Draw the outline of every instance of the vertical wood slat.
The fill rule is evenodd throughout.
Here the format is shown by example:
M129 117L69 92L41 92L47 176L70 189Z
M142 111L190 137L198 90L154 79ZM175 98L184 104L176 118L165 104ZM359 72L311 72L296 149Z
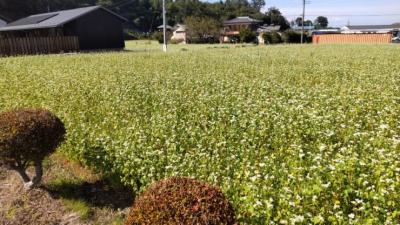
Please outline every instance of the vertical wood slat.
M27 54L40 54L57 53L64 52L79 51L79 44L78 37L74 36L60 36L56 37L36 37L14 38L0 38L0 56L16 55Z
M317 35L313 35L313 43L316 44L328 44L341 43L339 44L346 43L371 43L375 44L380 43L391 43L392 38L392 34L388 33L384 33L386 34L335 34Z

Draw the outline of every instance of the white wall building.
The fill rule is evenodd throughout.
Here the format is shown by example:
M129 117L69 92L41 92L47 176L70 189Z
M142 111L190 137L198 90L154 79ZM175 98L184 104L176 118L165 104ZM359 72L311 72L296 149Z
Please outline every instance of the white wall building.
M182 43L186 43L186 26L181 24L177 24L175 28L174 26L173 37L172 35L171 40L177 41L181 41Z
M391 25L368 25L350 26L345 26L341 28L341 32L344 33L392 33L400 30L400 24L395 24Z

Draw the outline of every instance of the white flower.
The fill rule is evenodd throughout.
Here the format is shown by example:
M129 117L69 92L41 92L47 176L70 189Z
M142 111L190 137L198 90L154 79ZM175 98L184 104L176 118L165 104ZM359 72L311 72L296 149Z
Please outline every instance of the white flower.
M319 198L315 195L313 195L312 200L314 202Z
M388 129L390 128L388 124L382 124L378 127L383 130Z
M287 220L280 220L279 223L282 224L288 224Z
M354 219L355 217L356 216L352 213L347 216L351 219Z
M321 186L325 188L327 188L332 184L329 182L326 184L322 184Z
M300 223L304 221L304 216L300 215L294 215L296 216L292 219L294 223Z

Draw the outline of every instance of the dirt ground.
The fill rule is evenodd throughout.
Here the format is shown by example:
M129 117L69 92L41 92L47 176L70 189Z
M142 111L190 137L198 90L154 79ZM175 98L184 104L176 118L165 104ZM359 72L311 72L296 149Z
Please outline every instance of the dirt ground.
M18 175L13 171L9 171L0 166L0 225L24 225L28 224L33 225L77 225L100 224L122 224L125 217L133 200L133 195L130 189L116 185L76 163L69 160L60 154L55 154L45 162L44 178L41 187L31 190L25 191Z

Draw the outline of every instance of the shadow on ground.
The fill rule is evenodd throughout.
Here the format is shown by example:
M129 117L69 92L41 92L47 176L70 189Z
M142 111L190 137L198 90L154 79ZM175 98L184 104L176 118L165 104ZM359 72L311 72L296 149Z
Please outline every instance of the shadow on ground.
M124 187L121 185L116 185L106 180L102 180L96 181L92 183L86 182L75 182L67 180L58 182L41 187L48 192L54 198L62 198L70 200L76 200L83 201L89 205L95 207L101 208L106 207L110 208L114 210L123 209L131 206L134 199L134 196L131 189Z

